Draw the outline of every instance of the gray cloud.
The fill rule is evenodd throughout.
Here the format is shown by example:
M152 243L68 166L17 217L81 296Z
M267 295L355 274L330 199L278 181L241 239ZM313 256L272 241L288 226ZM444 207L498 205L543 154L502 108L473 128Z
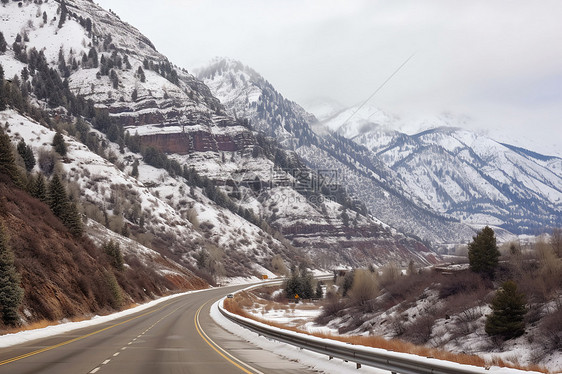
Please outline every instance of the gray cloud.
M473 126L497 133L506 127L514 135L531 137L536 151L542 145L561 148L562 130L562 23L558 20L562 11L562 1L449 1L293 0L252 1L248 0L162 0L156 3L152 1L100 0L100 4L117 12L121 17L141 30L176 64L191 69L204 64L217 55L238 59L260 72L288 98L304 103L315 97L331 97L349 106L364 101L412 52L417 54L408 64L370 103L388 111L408 115L425 112L436 113L446 110L466 114L474 119ZM535 130L532 135L526 130L532 125Z

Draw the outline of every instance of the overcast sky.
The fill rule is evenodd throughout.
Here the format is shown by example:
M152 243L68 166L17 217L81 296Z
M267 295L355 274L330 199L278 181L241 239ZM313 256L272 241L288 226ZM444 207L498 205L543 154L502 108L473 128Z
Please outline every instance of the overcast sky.
M331 98L349 107L361 103L411 55L416 54L402 69L369 103L385 111L407 117L436 114L446 111L470 116L472 128L489 129L491 135L508 140L518 138L518 143L541 153L562 153L562 1L460 1L288 0L97 0L100 5L115 12L150 38L158 49L174 63L191 71L218 56L237 59L259 72L285 96L305 106L314 98Z

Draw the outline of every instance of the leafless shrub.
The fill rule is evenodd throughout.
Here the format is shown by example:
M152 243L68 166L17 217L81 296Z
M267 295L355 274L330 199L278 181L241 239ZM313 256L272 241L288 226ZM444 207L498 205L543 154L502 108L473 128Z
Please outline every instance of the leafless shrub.
M201 226L200 225L197 215L197 210L193 208L192 208L187 211L186 216L187 220L193 225L195 229L197 229Z
M103 224L105 223L104 215L102 210L96 205L92 203L88 202L84 202L83 205L83 210L86 216L90 219L92 219L97 222Z
M38 150L38 155L37 162L40 168L46 175L50 175L54 170L55 165L57 158L56 153L51 149L43 147Z
M354 277L353 284L349 293L349 297L352 303L361 307L365 307L369 301L377 297L380 291L379 287L379 283L377 278L375 274L367 270L356 270L354 273Z
M271 259L271 264L273 271L277 274L285 276L289 273L284 261L282 257L278 254L277 254Z
M476 306L478 307L470 308L466 309L457 315L457 317L458 321L468 323L468 322L472 322L478 320L483 315L482 310L480 306Z
M339 298L335 296L327 298L323 305L322 309L322 313L316 318L315 322L319 324L324 325L328 324L333 318L338 317L340 313L344 311L346 307L346 303Z
M406 330L403 336L405 339L415 344L425 344L430 340L433 326L435 322L435 316L430 314L426 314L426 315L419 317L413 322L406 327Z
M467 270L467 271L456 272L455 274L446 277L441 284L439 291L439 297L442 299L447 298L454 295L471 293L483 288L485 288L482 278L475 273Z
M541 322L540 326L540 330L544 339L545 346L548 352L554 352L562 350L562 308L558 308L554 312L545 317Z
M400 277L401 276L401 272L397 265L394 263L390 263L385 266L382 269L379 282L382 287L386 287L391 284L395 283Z
M396 336L400 336L404 334L406 330L404 319L400 316L396 317L391 320L391 326L395 337Z

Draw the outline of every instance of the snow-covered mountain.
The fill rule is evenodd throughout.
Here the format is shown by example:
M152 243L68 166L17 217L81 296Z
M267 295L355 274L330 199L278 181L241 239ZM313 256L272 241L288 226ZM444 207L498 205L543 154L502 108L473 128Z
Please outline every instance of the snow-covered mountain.
M327 170L334 171L349 193L366 204L371 213L381 221L401 231L412 234L434 243L456 243L470 239L474 232L472 229L434 211L420 199L406 189L406 185L398 178L397 173L383 163L379 158L366 148L342 136L334 135L319 136L311 127L317 122L316 118L297 104L285 98L268 82L252 69L237 61L225 59L218 59L206 67L199 70L198 77L202 79L230 113L234 116L243 116L249 119L254 127L275 138L286 147L293 150L314 170Z
M361 108L350 108L323 119L324 126L330 130L342 135L369 149L390 168L395 171L408 190L437 212L455 217L475 227L487 224L497 226L518 234L537 234L551 227L560 226L562 219L562 171L560 167L562 159L539 154L525 149L496 141L486 136L464 129L469 119L446 114L426 118L409 124L411 129L429 129L409 135L394 129L407 127L397 118L367 105Z
M86 0L8 3L1 7L2 25L0 29L8 43L8 49L0 58L6 77L12 77L29 96L31 102L45 108L54 119L77 123L57 127L66 133L65 139L69 145L68 160L62 166L65 177L78 186L85 211L119 232L127 232L136 240L187 267L193 268L205 266L219 275L235 276L268 273L272 258L278 255L287 263L308 260L317 267L328 267L334 264L360 264L415 260L422 263L435 262L434 254L417 239L405 236L368 215L364 206L350 197L340 184L307 168L295 153L283 150L277 142L252 129L242 115L227 113L205 84L184 70L175 66L156 50L149 40L117 16ZM3 121L13 126L13 142L23 138L37 154L50 143L54 133L12 109L2 113ZM87 122L75 121L75 116L83 116ZM52 83L57 87L52 90L42 88Z

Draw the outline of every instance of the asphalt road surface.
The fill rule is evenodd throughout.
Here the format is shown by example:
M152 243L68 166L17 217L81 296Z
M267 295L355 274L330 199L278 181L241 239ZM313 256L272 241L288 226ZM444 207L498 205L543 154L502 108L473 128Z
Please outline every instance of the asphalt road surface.
M157 374L162 373L211 373L215 374L244 373L304 373L312 371L297 363L285 360L274 354L261 349L228 332L214 322L209 315L210 306L219 298L243 286L211 290L182 296L162 303L151 308L113 321L16 346L0 349L0 374L13 374L50 373L54 374L79 373Z

